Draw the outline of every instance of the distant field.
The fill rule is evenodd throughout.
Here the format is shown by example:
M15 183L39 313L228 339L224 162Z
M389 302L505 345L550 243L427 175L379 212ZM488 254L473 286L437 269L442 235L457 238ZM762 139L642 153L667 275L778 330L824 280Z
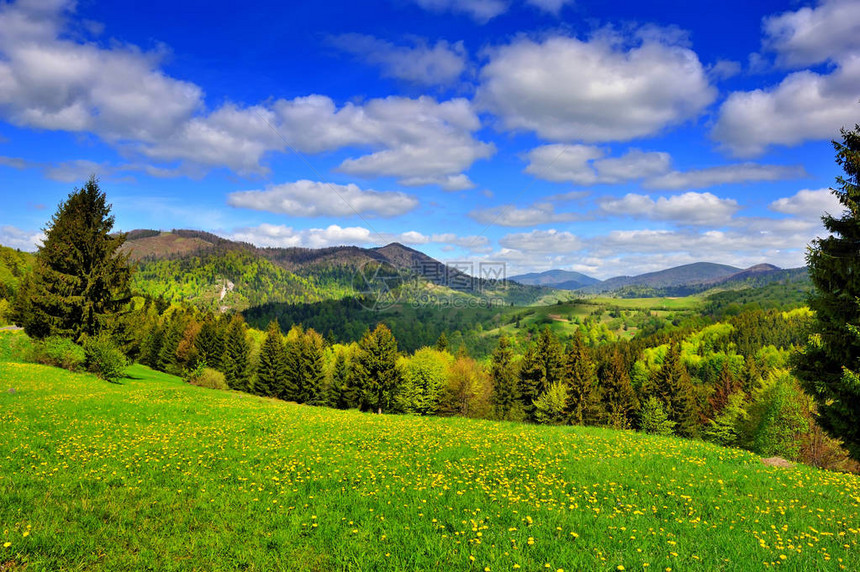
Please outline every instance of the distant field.
M860 570L860 478L799 467L788 469L768 467L752 454L697 442L597 429L542 427L474 420L371 415L302 406L238 394L189 387L176 378L135 366L121 386L47 367L0 361L0 569L5 570L560 570L748 570L772 568L796 570ZM16 334L0 333L0 360L8 357L1 347Z

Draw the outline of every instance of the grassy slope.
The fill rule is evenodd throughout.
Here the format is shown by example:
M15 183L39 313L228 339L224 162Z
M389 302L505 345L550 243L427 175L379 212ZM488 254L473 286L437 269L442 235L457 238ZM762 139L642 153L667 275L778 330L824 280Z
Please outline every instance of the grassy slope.
M750 453L695 442L595 429L540 427L472 420L378 416L308 407L187 386L177 379L136 365L123 385L110 385L89 376L39 366L0 362L0 567L28 562L26 569L156 570L404 570L512 570L558 570L643 570L740 570L761 569L773 564L787 570L860 570L860 478L805 468L768 468ZM16 334L0 333L0 349L6 343Z

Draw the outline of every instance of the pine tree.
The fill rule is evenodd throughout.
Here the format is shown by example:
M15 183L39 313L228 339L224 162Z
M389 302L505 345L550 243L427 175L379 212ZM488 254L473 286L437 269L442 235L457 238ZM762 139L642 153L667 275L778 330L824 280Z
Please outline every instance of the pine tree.
M695 436L698 429L698 412L691 378L681 359L680 346L677 341L672 341L666 354L661 368L655 377L653 394L663 402L669 419L676 424L676 430L679 435L687 437Z
M250 369L250 344L248 343L245 322L240 314L235 314L231 320L228 327L225 340L225 349L222 362L223 372L228 385L232 389L242 391L250 391L251 374Z
M534 401L543 393L545 381L544 371L541 363L539 359L536 347L532 343L526 350L521 361L517 390L518 395L525 415L530 419L534 419Z
M325 402L324 387L325 376L324 369L324 342L321 336L311 328L304 333L299 342L299 398L300 402L312 405L321 405Z
M207 316L200 328L199 332L195 338L194 343L200 358L204 360L209 367L219 370L222 370L221 360L225 349L225 344L222 330L212 316Z
M711 419L714 419L721 414L723 410L728 404L731 396L740 389L740 385L732 373L729 367L729 361L727 358L723 363L719 376L714 386L714 393L709 397L708 402L711 408Z
M530 346L524 355L520 372L519 390L524 410L530 419L534 419L534 401L547 391L551 384L565 380L566 361L563 347L550 329L546 327L541 332L534 346Z
M273 320L269 325L266 337L260 352L257 376L254 385L254 392L263 396L278 396L284 386L286 374L285 353L281 332L277 322Z
M815 287L809 301L810 308L815 312L812 335L805 349L796 359L795 372L802 382L804 389L814 397L817 405L819 423L831 436L843 440L853 459L860 460L860 336L860 235L860 125L855 125L854 130L841 129L842 142L833 141L837 163L845 173L837 179L837 189L830 189L844 208L843 213L827 213L821 219L830 236L814 240L808 250L806 259L810 277Z
M176 375L181 375L181 367L178 362L177 356L177 352L184 333L187 326L187 321L182 314L174 314L166 328L158 354L157 365L158 370Z
M444 352L448 351L449 347L449 342L446 334L443 330L436 342L435 349L440 352Z
M330 406L340 409L348 409L357 406L357 396L353 381L352 370L346 356L346 351L338 351L335 356L335 360L332 373L332 377L327 400Z
M507 336L502 336L495 351L493 352L490 372L493 386L491 401L495 418L504 420L509 418L519 401L519 393L516 373L513 362L514 354Z
M600 399L595 365L590 356L581 331L577 330L567 354L567 358L565 378L570 388L568 395L568 410L572 424L589 425L597 423L600 412Z
M397 367L397 359L398 355L396 341L389 328L383 324L379 324L372 332L366 332L359 343L359 350L354 363L354 369L356 385L360 393L362 409L376 410L379 414L390 409L400 385L400 373Z
M613 353L611 360L608 365L602 384L602 398L607 419L609 425L618 429L629 428L632 414L638 406L638 401L634 390L621 353L616 349Z
M302 387L304 382L302 348L302 339L304 335L304 329L299 325L294 325L287 334L284 346L284 379L277 392L277 396L281 399L304 404L304 399L302 395Z
M79 341L86 337L93 337L112 328L114 317L126 307L131 297L130 286L131 271L127 259L119 250L125 240L125 234L111 235L114 219L104 193L99 189L97 178L93 177L80 189L75 189L59 207L45 230L45 239L37 254L32 274L16 298L16 316L29 336L39 338L54 335L64 336Z

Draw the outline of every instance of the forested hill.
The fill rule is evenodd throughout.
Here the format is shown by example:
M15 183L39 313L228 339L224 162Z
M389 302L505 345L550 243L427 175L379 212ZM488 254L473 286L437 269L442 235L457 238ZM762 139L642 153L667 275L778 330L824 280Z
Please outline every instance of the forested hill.
M344 246L318 249L302 248L259 248L247 243L231 241L206 232L190 230L157 231L149 230L130 231L123 249L137 265L133 286L142 293L175 301L183 300L208 309L243 309L270 303L311 303L359 295L374 295L365 291L364 275L374 276L380 270L397 279L400 289L413 288L409 293L397 293L400 300L428 294L484 299L491 297L506 304L531 304L551 293L551 289L515 284L501 286L493 282L475 279L425 254L398 243L375 248Z

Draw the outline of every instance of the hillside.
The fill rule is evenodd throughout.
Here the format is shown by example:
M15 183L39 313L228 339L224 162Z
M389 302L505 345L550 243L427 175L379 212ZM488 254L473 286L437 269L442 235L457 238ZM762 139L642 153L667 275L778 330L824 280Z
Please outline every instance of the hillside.
M318 249L302 248L259 248L249 244L227 240L202 231L180 230L166 232L136 230L130 232L123 249L136 264L135 286L139 291L173 300L183 300L208 309L243 309L269 303L293 304L342 299L348 296L377 296L376 288L387 288L396 283L397 299L405 302L420 301L430 294L436 297L461 298L505 304L532 304L553 292L549 289L512 283L500 284L471 277L421 252L398 243L375 248L344 246ZM375 277L380 267L390 280L381 279L369 286L363 281L366 276Z
M108 384L86 374L2 361L11 334L0 335L0 498L0 561L6 569L311 570L545 570L751 570L773 565L796 570L860 569L860 477L797 467L786 469L766 466L753 454L698 442L601 429L545 427L464 419L377 415L302 406L237 393L200 389L137 365L123 384Z
M550 270L545 272L535 273L530 273L509 277L510 280L523 284L541 286L547 286L560 289L569 290L575 290L598 283L601 281L584 274L577 272L561 270Z
M582 289L583 293L607 293L630 287L651 288L655 289L660 288L673 287L710 282L714 282L740 272L741 269L726 265L704 262L700 262L634 276L618 276Z

